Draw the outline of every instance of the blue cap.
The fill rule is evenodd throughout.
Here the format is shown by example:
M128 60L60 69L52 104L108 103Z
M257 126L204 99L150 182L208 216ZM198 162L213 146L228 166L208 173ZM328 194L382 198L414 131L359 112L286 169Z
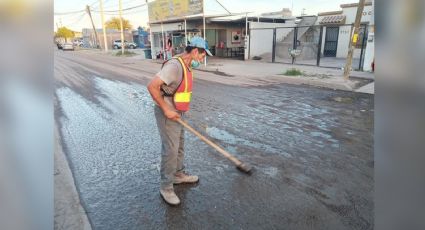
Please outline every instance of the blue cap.
M198 36L193 37L190 41L190 44L187 45L193 47L201 48L205 49L205 50L208 55L209 56L213 56L209 49L208 48L206 44L206 41L202 38Z

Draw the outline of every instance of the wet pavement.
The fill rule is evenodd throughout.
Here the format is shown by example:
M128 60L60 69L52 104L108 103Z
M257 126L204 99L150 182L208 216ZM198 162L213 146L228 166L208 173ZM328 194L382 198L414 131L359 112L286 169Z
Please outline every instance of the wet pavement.
M92 67L85 69L69 67L68 71L76 71L69 79L80 79L73 81L58 80L56 91L57 106L56 119L59 124L64 150L67 155L83 205L86 210L93 229L373 229L373 95L360 94L309 87L282 85L254 87L229 86L196 79L192 107L188 120L191 125L243 161L255 166L255 172L250 176L239 172L230 162L190 133L186 131L186 167L189 172L200 176L200 182L195 185L176 185L176 192L183 202L177 207L169 207L159 196L159 185L160 141L153 113L153 103L146 89L146 79L132 80L118 75L114 77ZM67 56L56 61L67 66ZM55 75L61 74L56 69Z

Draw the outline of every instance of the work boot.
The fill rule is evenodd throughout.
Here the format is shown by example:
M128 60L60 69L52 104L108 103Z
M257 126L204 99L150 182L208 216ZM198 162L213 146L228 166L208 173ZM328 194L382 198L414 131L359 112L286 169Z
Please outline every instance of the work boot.
M168 188L170 189L160 189L160 193L163 198L168 204L172 205L176 205L180 204L180 200L176 194L175 193L173 188Z
M199 181L199 180L198 176L193 175L189 175L184 172L176 172L175 175L174 184L189 183L195 183Z

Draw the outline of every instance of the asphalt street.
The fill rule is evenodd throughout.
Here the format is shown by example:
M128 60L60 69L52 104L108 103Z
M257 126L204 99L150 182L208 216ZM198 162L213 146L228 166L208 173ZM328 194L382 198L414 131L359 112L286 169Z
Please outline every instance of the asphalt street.
M186 156L185 161L187 172L200 176L200 182L195 185L177 185L176 192L183 202L177 207L170 207L159 196L160 141L153 112L154 104L147 91L146 84L159 69L160 65L149 60L135 61L130 58L121 58L81 51L71 52L55 51L55 119L59 128L61 142L75 180L76 187L93 229L328 229L373 229L374 156L373 152L374 96L312 87L277 84L262 86L231 85L197 79L196 75L213 74L195 71L195 78L192 108L187 120L195 128L239 158L255 167L254 173L250 176L242 173L212 148L187 131L186 136Z

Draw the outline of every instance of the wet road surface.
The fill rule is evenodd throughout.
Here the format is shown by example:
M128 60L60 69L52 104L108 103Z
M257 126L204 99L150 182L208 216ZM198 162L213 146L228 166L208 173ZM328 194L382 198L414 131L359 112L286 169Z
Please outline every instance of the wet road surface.
M243 161L255 166L255 172L250 176L241 173L217 152L186 130L186 167L189 172L200 176L200 183L193 185L176 185L176 192L183 202L177 207L169 207L159 196L159 185L160 141L153 113L153 102L145 88L148 80L161 66L147 62L132 72L122 63L113 63L112 59L103 60L78 52L55 52L56 103L55 116L60 129L64 149L70 164L81 199L94 229L373 229L373 96L308 87L281 85L254 87L231 86L196 80L192 108L188 120L191 125Z

